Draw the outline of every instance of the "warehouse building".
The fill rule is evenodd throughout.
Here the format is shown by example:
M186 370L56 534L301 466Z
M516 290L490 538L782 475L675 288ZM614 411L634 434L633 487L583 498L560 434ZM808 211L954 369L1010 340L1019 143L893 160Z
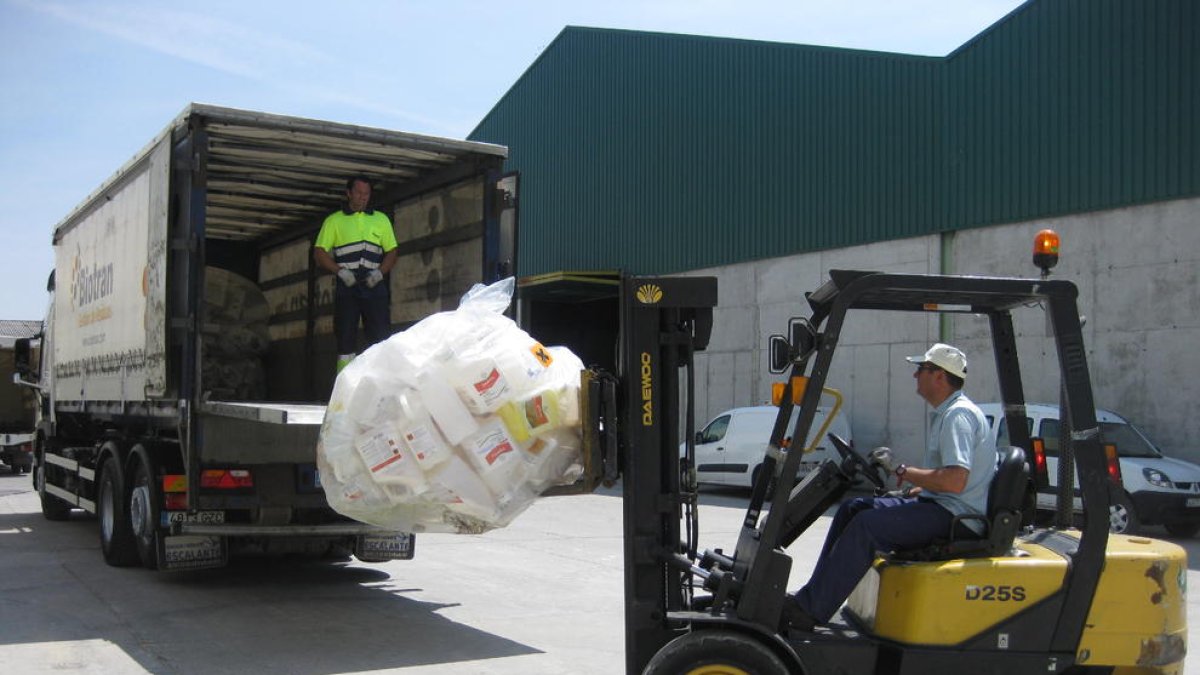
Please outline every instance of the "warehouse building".
M802 294L822 283L831 268L1031 277L1032 236L1048 226L1063 236L1062 261L1053 273L1078 283L1097 404L1131 416L1171 455L1200 462L1200 352L1200 124L1200 4L1191 0L1030 0L947 56L932 57L706 37L568 27L551 43L469 137L510 146L508 168L521 172L520 275L555 281L523 289L553 306L564 324L590 319L597 355L612 351L602 324L610 315L612 273L587 275L576 271L716 275L721 283L713 345L699 360L697 420L734 406L764 402L777 375L768 371L769 336L786 333L789 319L807 314ZM863 315L848 323L830 384L843 390L857 445L888 444L916 455L923 446L925 410L903 356L922 352L931 341L955 342L976 359L966 390L978 402L998 396L983 319ZM1042 358L1022 361L1029 401L1057 401L1056 355L1042 348ZM1046 346L1044 315L1032 307L1016 317L1020 340Z

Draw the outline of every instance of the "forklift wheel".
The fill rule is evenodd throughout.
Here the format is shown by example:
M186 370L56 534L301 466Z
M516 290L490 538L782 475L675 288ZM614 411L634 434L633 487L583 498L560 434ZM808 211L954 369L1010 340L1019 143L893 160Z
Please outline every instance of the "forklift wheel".
M787 675L788 669L782 660L763 643L747 635L725 630L701 630L691 632L671 641L656 654L645 667L642 675L727 675L731 673L745 673L753 675Z

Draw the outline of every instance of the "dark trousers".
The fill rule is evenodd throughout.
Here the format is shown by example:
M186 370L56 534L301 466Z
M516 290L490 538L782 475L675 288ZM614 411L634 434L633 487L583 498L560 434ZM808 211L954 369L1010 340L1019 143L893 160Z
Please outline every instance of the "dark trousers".
M387 338L390 334L390 296L385 281L370 290L361 282L354 287L346 288L339 281L335 292L334 327L338 354L346 354L357 353L358 333L359 322L361 318L366 340L365 348Z
M915 498L887 497L863 497L844 501L834 517L814 573L807 584L795 594L799 604L811 616L821 622L830 620L869 569L878 551L887 552L918 547L949 535L953 516L949 511L936 503Z

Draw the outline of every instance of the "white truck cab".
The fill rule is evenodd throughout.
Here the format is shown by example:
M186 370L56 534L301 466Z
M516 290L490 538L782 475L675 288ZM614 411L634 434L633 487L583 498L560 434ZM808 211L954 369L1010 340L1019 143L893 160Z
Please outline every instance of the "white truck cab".
M752 487L765 454L778 411L776 406L765 405L729 409L717 415L695 437L695 460L697 479L700 484ZM798 476L805 475L827 458L840 459L823 433L815 448L802 459ZM828 406L819 406L815 414L809 441L803 446L791 445L795 447L808 447L823 426L830 411ZM850 441L850 428L843 416L837 414L830 424L828 431ZM794 427L800 408L794 409L788 427ZM681 445L681 456L685 448Z
M1143 525L1163 525L1171 535L1184 537L1191 536L1200 530L1200 466L1182 460L1166 457L1142 431L1119 414L1108 410L1097 409L1096 416L1104 442L1116 446L1120 476L1123 487L1122 493L1110 508L1111 530L1117 533L1128 533ZM1026 404L1026 415L1031 437L1042 438L1045 444L1047 468L1050 487L1037 495L1037 508L1042 511L1053 511L1055 507L1054 491L1057 485L1059 449L1059 406L1047 404ZM1002 409L999 403L984 403L979 406L989 421L992 436L999 448L1008 445L1008 433ZM1080 511L1078 480L1076 475L1075 510Z

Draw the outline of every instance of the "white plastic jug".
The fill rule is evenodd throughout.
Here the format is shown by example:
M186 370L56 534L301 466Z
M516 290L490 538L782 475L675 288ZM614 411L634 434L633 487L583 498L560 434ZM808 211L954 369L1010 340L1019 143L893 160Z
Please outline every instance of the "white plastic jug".
M417 390L426 409L450 444L457 445L465 438L478 431L479 425L453 388L439 371L425 370L418 378L419 386Z

